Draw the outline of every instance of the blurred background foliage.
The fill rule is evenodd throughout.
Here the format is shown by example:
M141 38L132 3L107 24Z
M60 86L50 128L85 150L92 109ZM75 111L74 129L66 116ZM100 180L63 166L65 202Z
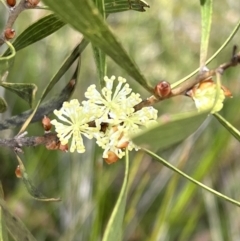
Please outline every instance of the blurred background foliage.
M9 149L2 149L0 153L0 176L8 205L15 214L21 218L37 240L77 240L100 240L102 234L119 192L122 182L124 170L123 160L109 166L102 161L101 152L92 142L86 140L86 153L80 155L47 150L43 147L25 148L23 160L30 176L47 197L61 197L62 201L57 203L47 203L34 200L30 197L21 181L15 177L16 159ZM130 174L129 191L124 224L124 240L131 241L149 240L170 241L211 241L240 240L240 211L238 207L217 198L179 176L141 152L130 154ZM201 26L199 1L155 0L148 0L150 7L145 13L130 11L110 15L107 20L113 31L144 74L153 86L160 80L166 80L172 83L184 77L199 66L199 52L201 36ZM233 198L240 200L239 178L240 174L239 159L240 155L239 142L226 131L213 117L209 116L196 133L180 143L163 150L158 154L196 179ZM38 86L36 101L48 82L58 69L65 58L83 37L68 26L64 27L52 35L18 52L8 78L8 82L32 82ZM208 56L210 57L222 44L239 21L240 5L238 1L232 0L214 1L212 27ZM233 98L227 99L220 113L238 129L240 129L240 121L239 108L240 70L238 66L225 72L222 81L232 92ZM96 83L97 75L91 48L89 45L83 53L78 86L72 97L83 101L86 88L92 83ZM177 97L159 103L155 106L163 117L170 113L178 113L195 109L191 99L186 97ZM3 119L29 109L27 103L1 87L0 94L6 98L9 107L7 112L0 115ZM29 24L50 13L44 10L29 10L21 14L13 27L19 35ZM108 57L108 76L114 75L126 77L134 91L139 92L144 99L150 95L143 89ZM240 43L240 36L238 32L229 44L208 67L214 68L230 59L233 45ZM70 68L47 98L59 92L71 78L74 68ZM28 130L29 136L44 134L40 122L29 125ZM0 11L0 29L4 26L7 16L6 8L1 4ZM8 138L17 134L18 128L0 132L1 138Z

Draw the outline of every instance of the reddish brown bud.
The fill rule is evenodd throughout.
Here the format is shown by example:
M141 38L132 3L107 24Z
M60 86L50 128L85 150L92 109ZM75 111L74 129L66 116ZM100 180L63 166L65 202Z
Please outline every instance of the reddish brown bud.
M6 0L6 3L9 5L7 6L14 7L16 4L16 0Z
M15 30L13 29L8 28L6 29L5 29L4 33L5 37L7 40L12 39L14 38L15 34Z
M15 174L17 178L22 178L22 174L20 168L19 164L15 170Z
M104 159L107 164L111 164L116 162L116 160L117 162L119 158L118 157L114 152L110 151L108 152L108 156L109 157L105 158Z
M166 97L170 95L171 91L171 85L166 81L162 81L160 82L159 82L156 86L154 90L155 95L159 97Z
M120 140L117 145L117 149L118 148L122 149L127 147L129 144L129 142L127 141Z
M45 147L49 150L55 150L59 149L60 144L61 143L53 140L49 141L48 141L45 146L47 146Z
M46 116L44 116L42 120L42 125L45 131L49 131L51 129L52 125L50 122L51 122L50 118L49 118Z
M232 93L231 92L228 88L222 85L221 88L223 91L225 96L228 97L232 97Z
M68 152L68 144L62 145L61 143L59 146L59 150L66 152Z
M40 1L41 0L26 0L26 6L29 7L36 7Z

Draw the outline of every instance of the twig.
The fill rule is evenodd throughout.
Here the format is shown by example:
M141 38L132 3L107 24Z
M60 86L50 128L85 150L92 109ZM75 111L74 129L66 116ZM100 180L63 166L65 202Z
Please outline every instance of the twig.
M8 19L4 27L4 29L0 36L0 46L2 46L5 42L7 40L4 33L6 29L12 29L15 22L17 18L20 14L22 12L27 9L29 9L42 8L38 6L33 6L29 5L27 1L25 0L21 0L17 5L13 7L9 7L9 14Z
M179 95L183 95L197 84L216 75L217 72L223 74L228 68L237 66L240 62L240 52L235 55L236 48L234 45L233 55L230 61L226 63L222 64L217 68L206 72L202 72L193 79L188 80L172 90L170 95L163 98L159 97L153 96L141 102L134 107L136 112L141 109L141 108L151 106L165 99L174 97ZM0 146L3 146L11 148L21 150L22 150L22 147L28 147L32 146L45 145L49 149L59 149L57 148L53 148L59 144L59 140L56 133L47 133L42 136L30 137L15 137L11 139L6 139L0 140ZM91 126L95 126L94 120L93 122L87 123ZM102 128L102 132L106 127L103 123Z
M228 68L237 66L240 62L240 52L236 54L237 46L233 46L233 52L232 57L230 61L221 65L215 69L200 73L194 78L186 81L182 83L178 86L171 90L171 93L167 96L163 97L159 96L154 96L154 95L145 100L144 100L138 104L134 107L135 111L137 111L145 107L151 106L165 99L166 99L181 95L185 95L187 91L188 91L194 87L194 86L203 81L211 78L216 75L217 71L221 74L223 74L225 70L229 69Z

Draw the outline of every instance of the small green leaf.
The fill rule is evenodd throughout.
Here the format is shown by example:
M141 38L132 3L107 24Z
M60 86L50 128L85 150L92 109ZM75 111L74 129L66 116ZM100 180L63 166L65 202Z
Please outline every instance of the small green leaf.
M164 165L175 172L179 174L193 183L199 186L213 194L235 205L240 206L240 202L222 194L222 193L215 191L217 190L211 189L211 188L196 180L172 165L168 162L154 153L146 149L143 150L156 160Z
M6 223L5 219L4 212L1 206L0 207L0 241L8 241L8 237ZM0 184L0 200L4 201L2 200L4 200L4 195L1 183Z
M6 41L6 44L9 46L9 50L8 55L2 56L0 58L0 77L2 77L12 64L15 56L16 52L13 46L10 42Z
M0 206L4 215L5 220L7 229L9 234L10 234L15 241L25 241L23 240L30 241L37 241L30 232L25 226L22 222L18 217L13 215L7 206L6 202L4 201L3 197L0 197ZM2 191L2 187L0 183L0 188ZM5 239L2 240L5 241Z
M121 67L140 84L146 89L152 93L152 87L148 83L144 76L141 73L134 61L130 57L122 46L110 30L108 26L104 22L102 17L92 1L80 0L74 0L62 1L60 5L58 0L44 0L45 3L66 22L68 23L85 36L94 46L99 48L112 58L117 64Z
M14 46L16 51L18 51L42 39L50 35L58 30L66 24L60 20L56 15L52 14L42 18L24 30L16 39L13 43L13 47ZM8 55L10 50L9 49L7 49L3 56L7 56Z
M0 96L0 113L2 113L6 111L7 109L7 105L6 101L2 98Z
M133 142L139 146L143 146L152 149L163 149L168 147L186 138L194 132L202 123L206 119L208 112L204 112L200 113L196 112L185 113L171 116L167 117L169 121L162 121L156 125L147 130L143 131L138 135L133 137Z
M202 25L201 38L200 57L200 68L204 67L205 65L208 49L208 48L210 33L212 18L212 0L200 0L201 8L201 19Z
M0 82L0 86L1 86L15 93L20 97L29 103L30 106L32 107L32 106L37 89L37 87L35 84L29 83L16 83Z
M239 142L240 140L240 132L230 123L223 117L218 113L214 113L216 114L213 114L216 119L232 134Z
M122 239L122 228L124 215L125 211L127 195L127 190L129 171L129 160L128 151L126 151L125 166L125 172L123 184L118 198L111 215L104 233L102 241L121 241Z
M41 201L47 201L45 202L54 201L60 201L60 199L58 198L48 198L43 195L38 189L38 188L35 187L32 182L29 178L22 161L21 161L20 157L16 154L17 159L19 164L21 175L21 179L22 179L29 194L35 199Z

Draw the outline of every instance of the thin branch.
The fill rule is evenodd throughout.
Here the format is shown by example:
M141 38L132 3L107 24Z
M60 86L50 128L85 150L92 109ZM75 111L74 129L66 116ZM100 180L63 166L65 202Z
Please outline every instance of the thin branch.
M9 15L6 23L4 27L4 29L0 36L0 46L2 46L5 42L7 40L4 33L6 29L12 29L15 22L18 17L24 10L28 9L32 9L39 8L39 6L33 6L29 5L27 1L25 0L21 0L17 5L13 7L9 7Z
M194 86L203 81L211 78L216 75L217 72L221 74L223 74L225 70L229 69L228 68L237 66L240 62L240 52L236 53L237 48L235 45L233 48L233 53L230 61L220 65L220 66L215 69L199 73L195 78L186 81L182 83L178 86L171 90L171 94L165 97L154 96L154 95L145 100L144 100L138 104L134 107L135 111L137 111L144 107L152 106L153 105L163 100L181 95L185 95L187 91L188 91L194 87Z

